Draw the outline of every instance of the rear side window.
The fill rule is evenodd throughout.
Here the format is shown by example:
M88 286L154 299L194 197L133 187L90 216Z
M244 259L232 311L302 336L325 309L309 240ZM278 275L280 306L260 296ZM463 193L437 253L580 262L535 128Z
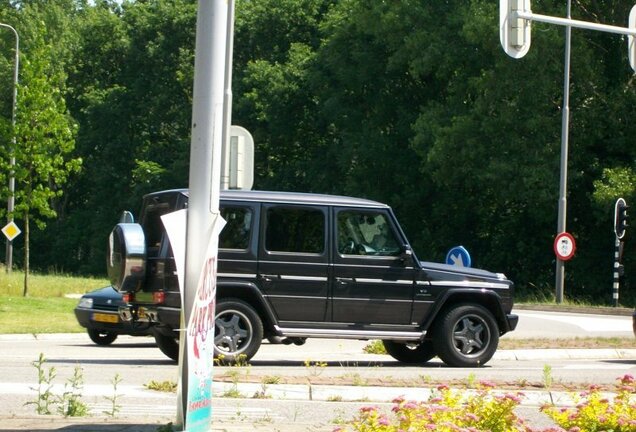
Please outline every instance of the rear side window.
M325 215L320 209L304 208L274 207L267 210L267 223L265 237L265 249L273 252L290 252L323 254L325 247Z
M248 249L253 217L252 209L241 207L225 207L221 209L221 215L226 222L225 226L221 232L219 238L219 247L225 249L237 249L244 250Z

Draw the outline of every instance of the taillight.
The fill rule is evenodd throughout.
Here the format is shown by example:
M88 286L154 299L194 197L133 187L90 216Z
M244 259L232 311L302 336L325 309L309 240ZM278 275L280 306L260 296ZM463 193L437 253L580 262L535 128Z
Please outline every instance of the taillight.
M153 292L153 302L156 303L164 303L165 299L165 294L163 291Z
M134 301L134 294L130 293L126 293L122 295L122 298L123 302L128 303L130 303Z

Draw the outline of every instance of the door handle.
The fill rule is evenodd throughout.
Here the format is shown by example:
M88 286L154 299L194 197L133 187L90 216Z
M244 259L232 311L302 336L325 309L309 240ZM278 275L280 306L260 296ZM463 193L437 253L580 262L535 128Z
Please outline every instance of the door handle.
M263 282L268 283L272 282L274 278L275 279L280 278L280 277L276 275L260 274L259 277Z
M349 283L353 283L355 279L351 278L335 278L336 282L341 285L345 285Z

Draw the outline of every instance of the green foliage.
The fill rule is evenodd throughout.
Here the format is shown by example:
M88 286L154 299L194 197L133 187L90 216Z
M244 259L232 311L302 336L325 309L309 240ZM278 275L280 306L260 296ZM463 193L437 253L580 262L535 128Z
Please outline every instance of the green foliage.
M233 122L250 130L256 141L255 188L347 194L381 200L393 206L420 260L442 260L450 247L461 243L470 251L475 266L503 272L516 282L518 293L527 297L549 297L555 280L552 244L556 229L563 87L563 32L558 27L539 23L533 27L533 47L524 59L514 61L504 54L499 44L498 3L484 0L433 2L371 2L359 0L238 0L236 6L233 82ZM191 0L104 1L94 2L32 0L0 4L0 19L17 27L23 41L24 68L18 105L23 115L41 112L51 115L57 150L47 144L33 149L41 188L34 188L29 201L15 201L36 210L33 217L45 230L33 232L34 265L40 270L54 268L81 274L103 274L105 239L122 210L137 210L142 195L156 189L187 186L196 7ZM614 35L583 31L573 34L569 166L568 225L578 244L576 257L566 265L566 298L611 303L611 274L613 254L613 201L619 196L634 202L636 87L625 55L624 41ZM625 23L631 4L583 1L573 6L573 17L607 23ZM0 82L11 82L13 40L10 32L0 32ZM10 86L0 86L0 141L10 143ZM634 246L628 229L624 251L626 275L635 274ZM550 0L532 6L536 12L563 16L564 3ZM621 283L621 303L636 304L632 281L627 276ZM0 188L7 184L7 146L0 146ZM31 141L45 137L23 127L20 133ZM31 103L27 91L39 96ZM19 182L19 194L29 190ZM79 158L84 169L76 171ZM21 237L15 247L25 246Z
M25 405L35 405L37 414L44 415L51 414L51 405L53 405L55 400L55 396L52 391L53 381L57 373L54 367L47 369L45 367L46 359L43 353L40 353L38 360L32 362L38 373L38 386L32 390L37 391L37 396L36 400L26 402Z
M439 386L437 391L428 402L415 402L398 399L394 400L393 417L382 414L376 407L363 408L355 419L344 426L336 429L343 432L347 431L366 432L410 432L430 430L445 432L462 430L499 432L518 431L526 431L523 420L516 416L514 410L521 401L521 395L517 394L496 395L492 393L488 384L482 384L482 388L478 392L465 395L460 392L452 390L445 386Z
M158 382L153 380L143 386L151 390L163 392L176 392L177 388L177 383L173 381L166 381Z
M103 411L103 413L111 417L115 417L122 407L119 403L120 399L120 394L118 394L117 389L118 385L120 384L123 379L118 373L112 378L111 382L113 386L113 392L112 396L104 396L105 399L110 402L110 409L107 411Z
M577 406L573 408L560 408L553 406L546 406L541 409L561 427L569 431L602 431L625 432L636 430L636 404L633 400L633 395L636 391L636 381L632 375L626 375L620 379L616 387L617 393L611 397L601 392L597 386L591 386L589 390L580 394L577 398Z
M81 400L82 394L81 394L84 382L83 371L81 367L78 364L74 369L73 376L68 379L64 386L64 391L58 398L57 403L59 404L57 412L65 417L75 417L86 416L89 411L88 405Z

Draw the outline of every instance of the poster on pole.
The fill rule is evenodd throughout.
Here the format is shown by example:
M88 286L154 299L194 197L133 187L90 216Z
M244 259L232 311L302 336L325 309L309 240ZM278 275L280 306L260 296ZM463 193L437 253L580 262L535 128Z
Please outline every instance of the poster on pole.
M216 279L217 274L218 236L225 224L225 220L219 215L214 215L208 246L199 277L196 294L193 303L189 322L187 326L188 370L186 424L188 432L203 431L209 431L211 426L212 412L212 376L215 321Z
M210 230L211 234L206 252L206 256L200 273L195 297L193 301L192 311L187 328L188 394L180 396L187 397L187 411L185 415L185 422L188 431L209 431L212 413L211 400L213 353L214 322L216 289L216 277L218 246L218 236L225 224L225 220L217 214ZM184 288L187 210L181 210L161 216L173 251L183 309Z

